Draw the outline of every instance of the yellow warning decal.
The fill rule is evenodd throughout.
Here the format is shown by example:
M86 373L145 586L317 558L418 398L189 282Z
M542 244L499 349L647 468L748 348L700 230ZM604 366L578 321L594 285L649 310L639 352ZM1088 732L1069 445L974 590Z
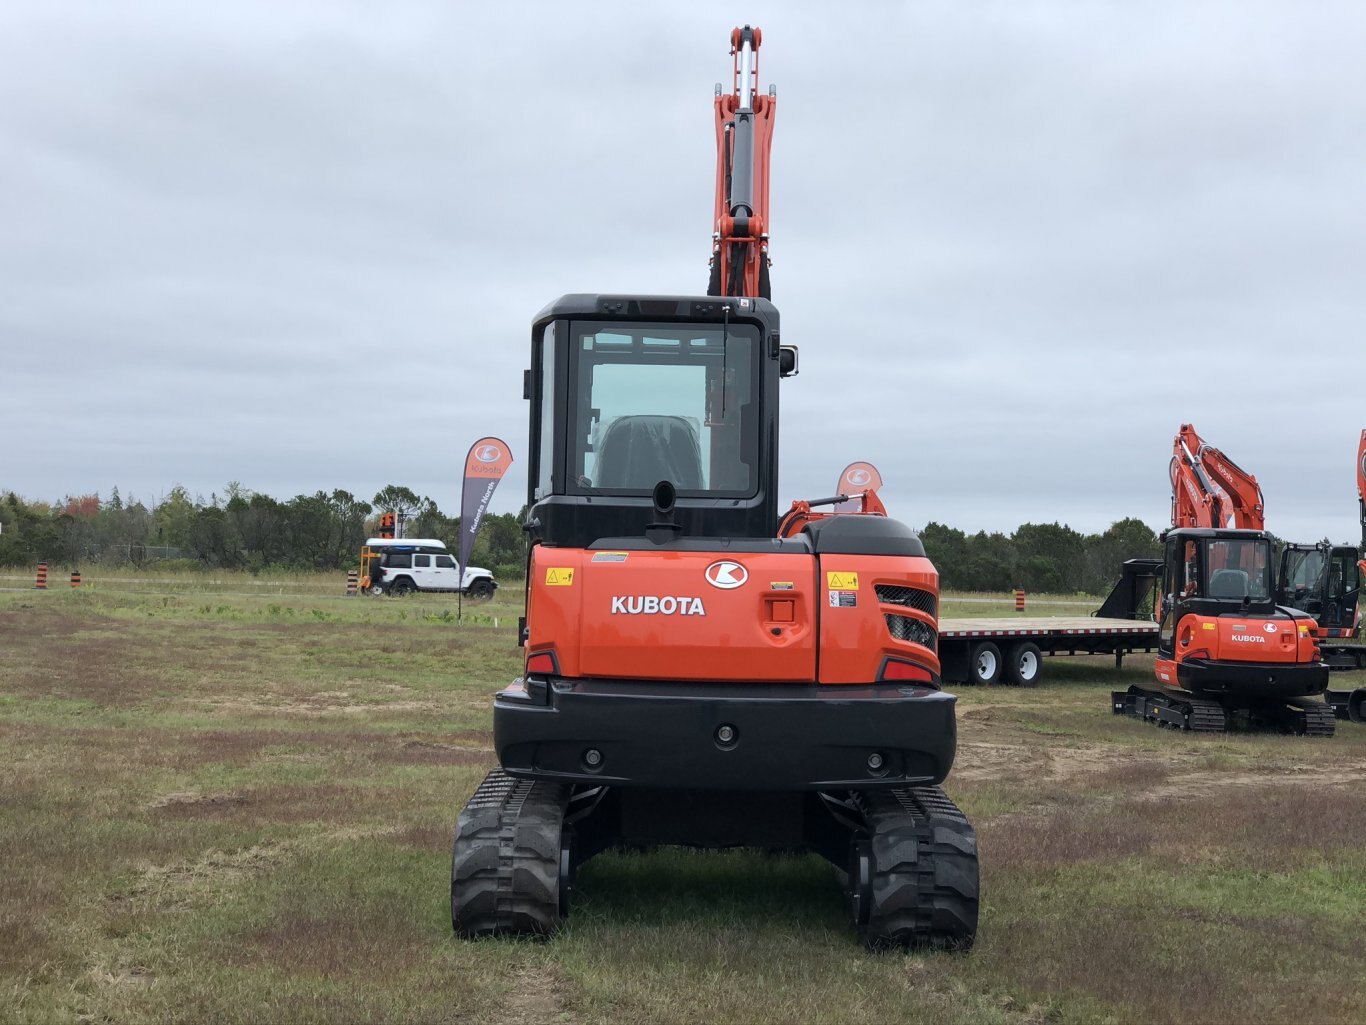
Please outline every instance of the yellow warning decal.
M573 582L574 568L558 567L546 569L545 582L547 586L571 586Z
M1206 622L1202 624L1202 629L1212 631L1216 629L1216 624Z
M832 590L857 590L859 585L857 572L827 572L827 589Z

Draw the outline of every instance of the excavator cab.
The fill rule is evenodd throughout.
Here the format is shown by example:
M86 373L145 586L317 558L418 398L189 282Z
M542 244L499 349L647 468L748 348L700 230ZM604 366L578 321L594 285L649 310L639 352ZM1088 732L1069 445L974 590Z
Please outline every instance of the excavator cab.
M776 490L778 381L794 358L779 342L777 309L762 299L569 295L551 304L536 318L526 392L532 404L529 504L532 538L554 546L585 547L604 537L641 536L659 517L654 499L657 486L666 481L675 500L670 515L677 535L772 538L779 517Z
M1165 540L1164 583L1159 635L1159 651L1164 658L1177 656L1177 624L1187 616L1218 617L1224 615L1270 614L1274 612L1271 571L1271 541L1267 535L1256 531L1187 528L1169 531Z
M1314 545L1288 544L1282 552L1277 591L1279 604L1309 613L1318 623L1325 637L1350 637L1357 624L1361 577L1357 549L1345 546L1335 546L1325 542Z
M1229 528L1177 528L1164 535L1164 583L1155 671L1159 682L1170 690L1156 695L1134 687L1128 695L1114 695L1116 713L1137 714L1185 729L1222 730L1231 711L1299 732L1331 732L1331 714L1321 704L1310 706L1299 699L1322 693L1327 683L1327 667L1320 661L1316 626L1306 612L1278 606L1273 585L1273 557L1271 536L1260 531Z

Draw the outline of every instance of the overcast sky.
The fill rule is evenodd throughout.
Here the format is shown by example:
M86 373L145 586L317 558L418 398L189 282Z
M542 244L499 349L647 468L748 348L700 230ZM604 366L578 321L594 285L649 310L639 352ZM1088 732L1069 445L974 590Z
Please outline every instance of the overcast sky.
M1358 538L1353 459L1366 414L1366 12L1362 3L686 3L25 3L0 5L0 488L41 500L113 488L150 502L178 483L206 497L233 481L280 498L342 487L367 500L386 483L406 484L456 513L464 452L482 433L501 435L519 456L493 507L515 511L525 496L526 409L520 393L531 317L556 295L572 292L703 292L712 220L714 82L730 78L729 29L746 21L762 27L761 82L779 91L772 173L773 290L787 341L801 346L801 375L784 383L781 500L828 495L845 463L862 458L879 466L893 517L1008 532L1023 522L1064 522L1087 532L1134 514L1158 529L1168 522L1170 440L1184 421L1261 479L1271 530L1299 540Z

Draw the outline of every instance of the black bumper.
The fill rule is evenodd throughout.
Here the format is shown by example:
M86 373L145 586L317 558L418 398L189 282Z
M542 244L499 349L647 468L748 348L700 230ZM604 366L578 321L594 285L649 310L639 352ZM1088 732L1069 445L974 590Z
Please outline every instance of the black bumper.
M1276 699L1318 695L1327 688L1329 668L1323 663L1297 664L1249 663L1187 659L1177 665L1178 682L1182 688L1194 692L1214 695L1229 694L1257 698Z
M942 782L951 768L956 749L955 696L930 688L905 685L825 686L794 684L713 684L586 680L569 681L531 677L496 695L493 738L501 767L516 776L628 787L733 790L835 790L898 787Z

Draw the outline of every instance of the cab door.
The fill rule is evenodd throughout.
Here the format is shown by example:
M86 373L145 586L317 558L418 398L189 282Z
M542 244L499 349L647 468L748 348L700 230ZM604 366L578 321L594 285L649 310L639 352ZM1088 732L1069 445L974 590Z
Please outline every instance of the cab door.
M1322 614L1319 622L1322 626L1348 632L1354 627L1359 599L1361 582L1356 549L1337 546L1332 550L1328 567Z

